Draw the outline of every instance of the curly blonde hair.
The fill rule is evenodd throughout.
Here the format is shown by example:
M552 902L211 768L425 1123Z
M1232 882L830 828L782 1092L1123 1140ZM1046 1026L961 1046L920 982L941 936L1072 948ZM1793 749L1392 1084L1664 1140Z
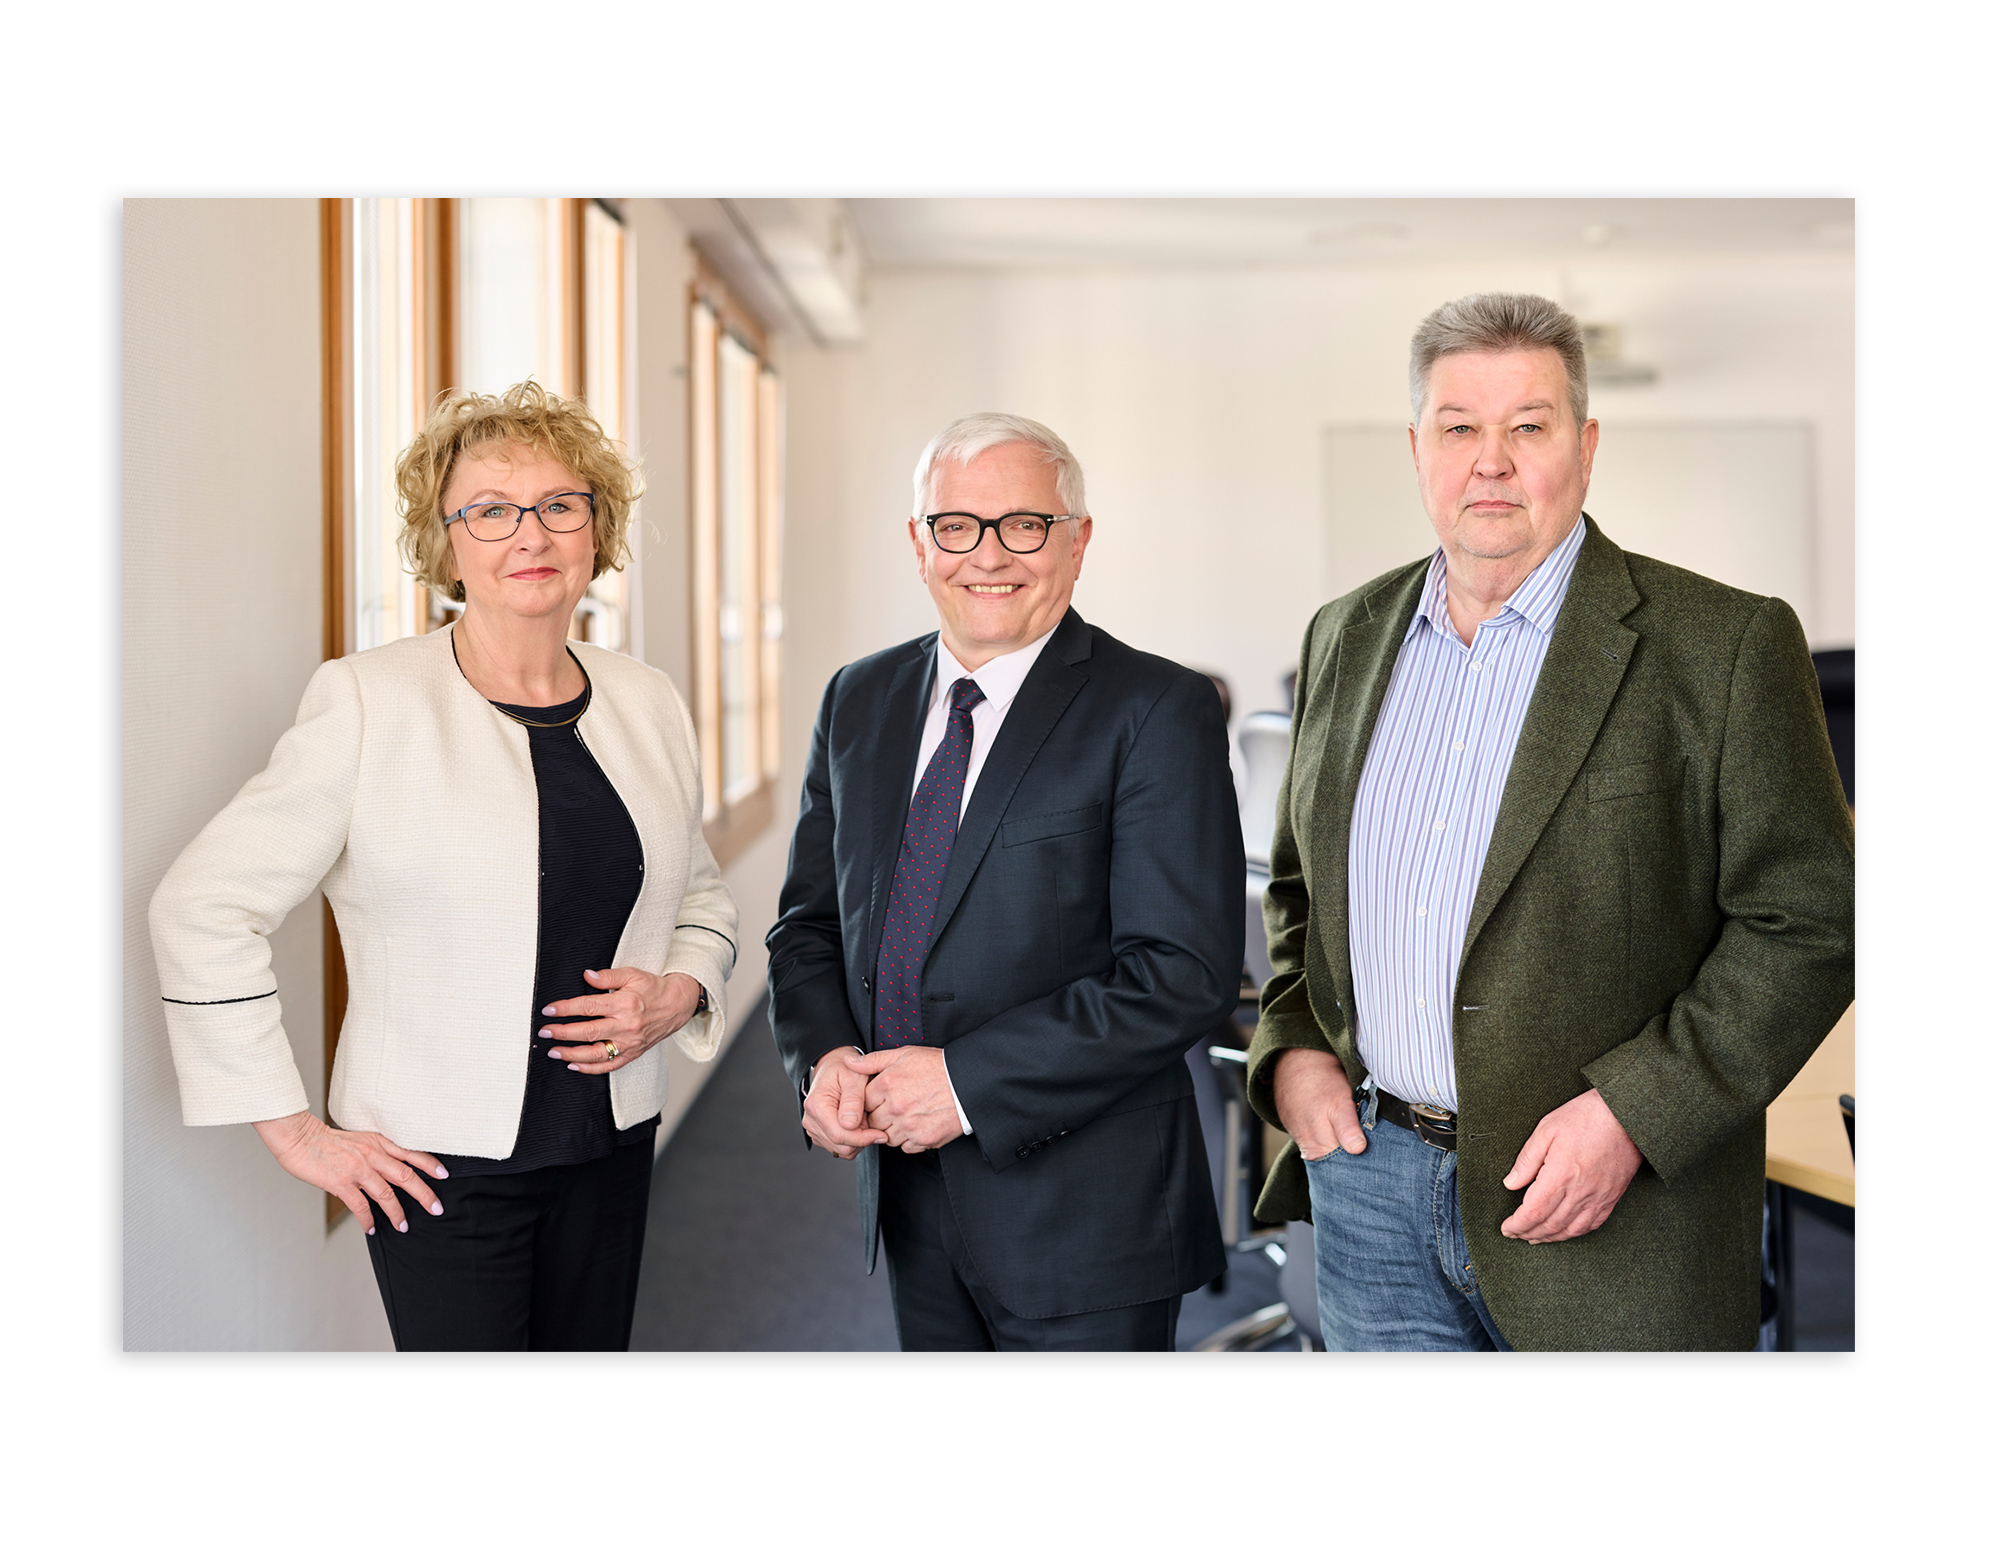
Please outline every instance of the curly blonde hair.
M581 400L552 394L530 379L500 395L448 392L441 394L422 430L398 458L395 473L403 524L398 547L419 582L463 603L464 584L451 576L452 555L441 502L460 456L517 444L563 463L594 498L594 577L624 566L631 556L626 538L632 504L644 490L638 468L609 437Z

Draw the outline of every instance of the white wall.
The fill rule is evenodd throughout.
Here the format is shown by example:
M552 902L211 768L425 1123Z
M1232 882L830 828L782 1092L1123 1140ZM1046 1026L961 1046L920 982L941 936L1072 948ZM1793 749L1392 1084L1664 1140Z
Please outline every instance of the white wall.
M1585 316L1623 324L1626 358L1658 366L1655 387L1600 389L1592 400L1610 444L1619 421L1805 419L1815 426L1817 612L1807 631L1816 646L1853 643L1853 269L1848 257L1751 257L1674 261L1512 262L1383 269L1283 268L878 271L869 278L865 341L856 349L794 350L789 363L787 737L804 738L824 678L844 661L933 627L929 599L915 579L904 534L911 465L924 442L950 418L983 407L1024 413L1054 426L1083 460L1096 529L1076 598L1078 610L1124 640L1227 677L1239 711L1276 703L1309 616L1326 598L1321 434L1328 424L1407 422L1405 370L1409 333L1436 303L1472 291L1519 288L1561 298Z
M183 1127L146 921L147 903L163 872L193 834L266 762L321 654L319 277L314 201L128 201L124 221L124 624L123 669L125 1124L124 1332L127 1349L387 1349L390 1339L359 1230L351 1218L327 1231L323 1194L283 1173L248 1126ZM316 1111L322 1108L321 908L316 897L293 913L272 938L284 1020Z

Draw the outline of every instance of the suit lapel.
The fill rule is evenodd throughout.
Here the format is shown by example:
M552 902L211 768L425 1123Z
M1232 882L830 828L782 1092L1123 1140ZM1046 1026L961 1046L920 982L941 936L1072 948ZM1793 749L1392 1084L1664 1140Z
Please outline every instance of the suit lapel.
M1519 736L1482 869L1464 942L1460 971L1491 914L1512 883L1583 764L1626 673L1638 634L1621 622L1641 601L1620 551L1585 514L1587 530Z
M1429 567L1428 558L1413 566L1405 579L1390 581L1367 598L1336 639L1326 705L1331 714L1326 732L1326 755L1338 762L1320 767L1310 811L1314 884L1326 887L1324 916L1315 918L1325 935L1325 957L1336 981L1337 997L1345 1014L1355 1014L1348 935L1348 841L1359 782L1374 728Z
M1088 676L1076 665L1089 659L1090 631L1072 607L1035 662L1014 701L979 774L971 799L956 833L931 932L932 946L954 911L993 838L999 822L1027 769Z
M868 966L873 969L915 780L915 770L936 662L936 634L923 637L893 675L881 698L877 713L878 744L869 771L871 782L871 873Z

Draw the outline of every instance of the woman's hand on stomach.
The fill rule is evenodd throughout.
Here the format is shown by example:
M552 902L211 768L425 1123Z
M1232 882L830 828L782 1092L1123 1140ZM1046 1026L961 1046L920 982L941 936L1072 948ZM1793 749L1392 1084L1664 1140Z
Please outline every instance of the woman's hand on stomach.
M369 1236L376 1230L368 1202L371 1198L398 1231L407 1232L408 1223L394 1189L407 1191L423 1209L434 1215L442 1214L442 1205L417 1172L417 1165L440 1179L449 1174L430 1154L407 1151L377 1132L345 1131L330 1126L304 1110L289 1117L255 1122L254 1127L281 1166L291 1175L340 1199L360 1220Z
M550 1048L548 1056L566 1062L572 1070L588 1074L605 1074L623 1067L661 1041L684 1027L695 1013L702 991L700 984L684 973L655 974L635 968L617 968L583 972L584 979L601 991L545 1005L543 1015L591 1017L568 1024L546 1025L537 1035L564 1045Z

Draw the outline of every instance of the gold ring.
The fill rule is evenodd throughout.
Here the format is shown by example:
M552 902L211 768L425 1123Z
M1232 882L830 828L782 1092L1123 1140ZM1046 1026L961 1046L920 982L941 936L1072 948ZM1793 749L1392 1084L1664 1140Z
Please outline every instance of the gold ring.
M616 1059L619 1055L619 1050L615 1044L607 1041L606 1046L608 1059Z

